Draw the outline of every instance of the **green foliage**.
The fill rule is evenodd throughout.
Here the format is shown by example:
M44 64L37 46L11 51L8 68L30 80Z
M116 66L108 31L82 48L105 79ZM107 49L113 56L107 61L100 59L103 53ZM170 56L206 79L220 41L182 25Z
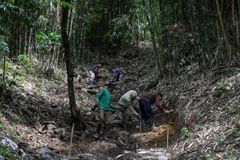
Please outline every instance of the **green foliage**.
M130 44L131 36L131 30L128 28L132 27L130 26L129 17L127 15L123 15L120 17L116 18L112 20L112 30L109 31L105 36L107 39L109 41L115 45L116 45L115 42L117 42L124 45Z
M86 36L90 38L88 40L95 44L100 45L108 45L112 47L118 47L126 45L130 45L131 41L140 34L143 33L143 29L145 25L146 27L146 22L143 16L143 12L142 11L143 7L141 6L139 1L131 0L122 0L120 4L118 1L101 1L97 0L92 7L92 3L90 3L89 11L83 20L86 25Z
M18 55L18 56L16 60L17 60L17 64L18 63L24 67L25 69L29 69L32 68L32 63L30 58L25 54L22 54Z
M240 137L239 137L235 139L235 144L240 145Z
M6 58L5 67L6 73L8 70L12 70L13 69L13 65L11 60L7 57ZM5 65L3 64L4 63L0 64L1 68Z
M1 155L7 160L12 160L13 158L12 154L13 154L9 148L5 146L1 145L0 146L0 155Z
M6 1L0 4L0 23L1 21L3 25L12 24L18 22L34 25L34 24L37 20L38 16L36 13L40 12L40 9L42 5L41 1L37 0L33 0L29 1ZM7 22L9 23L6 23Z
M38 32L36 36L37 42L37 48L42 49L48 49L54 45L56 46L60 45L61 35L55 32L51 32L48 34L44 34L46 33L39 31L41 32Z
M0 99L0 108L6 108L7 106L7 105L4 100Z
M223 91L226 89L227 85L226 81L222 79L223 80L218 81L217 84L217 88Z
M8 52L10 52L9 49L8 45L5 41L3 36L0 36L0 52L10 53Z
M240 105L238 104L233 104L228 107L228 108L231 114L232 113L236 113L240 115Z
M2 129L3 128L3 124L0 120L0 129Z
M50 32L48 35L40 31L40 32L37 33L36 37L37 41L50 43L50 44L54 43L58 43L60 41L61 37L61 35L60 35L55 32Z
M191 138L193 134L190 132L188 128L184 127L181 129L181 134L185 136L187 138Z
M202 118L205 114L206 113L204 113L200 111L198 112L197 112L196 116L197 114L197 118L198 120Z
M63 0L61 0L60 3L63 7L71 7L72 5L72 4Z
M224 145L226 140L226 137L223 133L223 135L219 135L216 139L218 145Z
M213 157L214 159L213 153L209 152L209 153L202 155L197 158L197 160L212 160Z
M152 39L151 38L151 32L149 30L145 29L144 30L144 38L148 40Z

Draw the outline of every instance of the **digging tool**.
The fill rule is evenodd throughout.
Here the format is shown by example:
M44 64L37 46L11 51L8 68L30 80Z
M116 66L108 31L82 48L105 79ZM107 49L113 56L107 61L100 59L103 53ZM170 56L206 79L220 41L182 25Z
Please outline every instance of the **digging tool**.
M69 157L71 157L71 151L73 138L74 131L75 125L75 123L73 123L72 127L70 140L69 153Z
M142 120L141 112L138 104L139 112L139 123L140 137L140 144L142 147L142 121L141 118Z
M166 147L168 150L169 140L169 127L167 130L167 147Z

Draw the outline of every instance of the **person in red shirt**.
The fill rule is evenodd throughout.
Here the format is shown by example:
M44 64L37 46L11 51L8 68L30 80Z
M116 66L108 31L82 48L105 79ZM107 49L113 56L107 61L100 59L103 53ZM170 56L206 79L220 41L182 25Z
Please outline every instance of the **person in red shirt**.
M150 93L141 97L139 101L139 107L141 115L141 119L143 119L148 126L149 124L149 128L153 130L154 130L155 127L154 122L154 114L152 109L152 105L154 105L159 109L163 111L165 113L169 113L173 111L171 110L167 110L163 108L160 107L160 101L161 101L163 96L161 94L159 95L154 93Z

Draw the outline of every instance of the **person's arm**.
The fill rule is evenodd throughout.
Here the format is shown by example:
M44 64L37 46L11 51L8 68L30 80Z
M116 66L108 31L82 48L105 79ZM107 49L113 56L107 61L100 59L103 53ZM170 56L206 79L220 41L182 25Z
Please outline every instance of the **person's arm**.
M105 93L104 89L101 89L96 98L96 99L97 102L98 104L101 99L105 94Z
M132 110L134 110L132 106L133 106L131 100L129 99L123 99L124 102L126 107L130 109L131 111L132 112L136 115L134 111Z
M112 110L113 111L119 108L115 105L111 103L110 106L110 107Z
M134 115L138 116L139 115L135 110L132 104L130 107L130 109Z
M131 101L127 101L127 104L132 113L136 116L140 115L135 111L135 110L133 106L133 102L130 100Z

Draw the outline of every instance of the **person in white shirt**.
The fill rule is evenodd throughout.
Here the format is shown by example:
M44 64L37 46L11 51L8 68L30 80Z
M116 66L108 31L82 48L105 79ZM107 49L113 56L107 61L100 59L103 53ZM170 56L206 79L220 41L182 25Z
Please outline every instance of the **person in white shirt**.
M122 116L122 127L125 129L127 129L126 114L128 107L134 115L138 117L139 117L139 115L134 109L134 101L135 99L139 99L137 92L134 90L130 90L123 95L121 97L118 103L119 103L120 107L120 109Z

